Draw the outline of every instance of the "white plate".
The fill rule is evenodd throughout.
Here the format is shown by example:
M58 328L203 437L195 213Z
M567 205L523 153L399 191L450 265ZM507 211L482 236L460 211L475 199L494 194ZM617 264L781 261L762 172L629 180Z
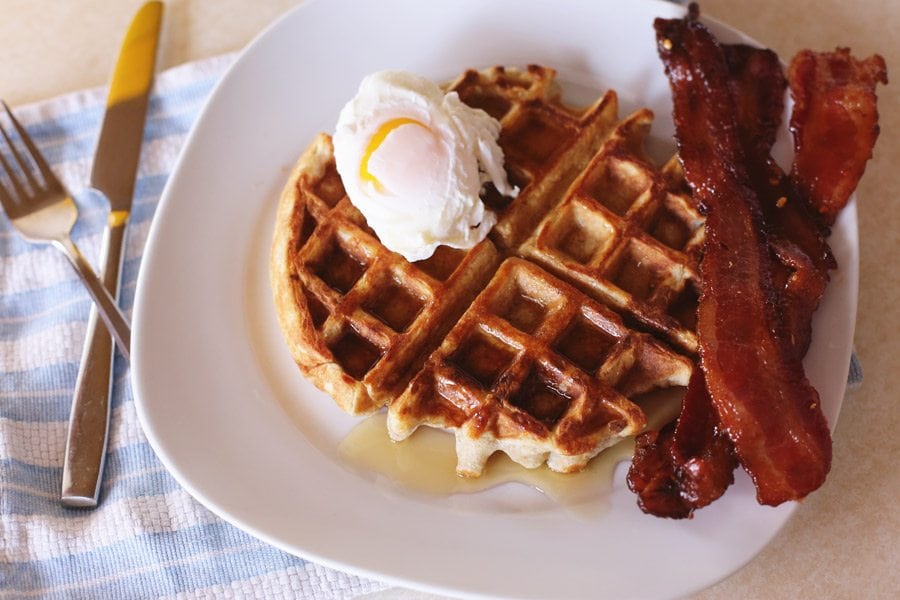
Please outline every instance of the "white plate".
M513 485L474 495L428 498L380 482L347 468L336 451L340 441L359 420L342 414L332 402L301 379L279 335L269 289L267 263L276 199L290 166L318 130L331 131L339 110L365 74L384 68L403 68L443 81L470 66L543 64L557 68L570 89L618 89L627 110L639 102L656 110L655 136L668 140L672 132L668 86L656 51L652 21L655 16L676 17L683 10L665 2L581 2L452 0L447 2L353 1L309 2L280 20L247 49L216 90L194 130L164 194L152 228L139 279L134 317L133 380L140 418L156 453L180 483L212 511L248 532L287 551L341 569L431 591L455 594L557 598L583 596L674 597L708 586L745 564L771 539L793 511L794 504L773 509L757 506L749 480L741 474L726 496L688 521L660 520L640 513L619 469L606 514L588 520L556 505L535 507L531 489ZM856 310L857 268L856 211L852 204L837 223L831 241L840 264L815 319L816 335L806 365L833 426L844 391ZM742 36L720 25L712 27L724 41L740 41Z

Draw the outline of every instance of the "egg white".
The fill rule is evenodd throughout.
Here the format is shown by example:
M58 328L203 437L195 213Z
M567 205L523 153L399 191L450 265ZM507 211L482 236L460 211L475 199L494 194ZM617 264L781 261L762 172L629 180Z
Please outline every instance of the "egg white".
M424 78L401 71L382 71L364 78L357 94L341 112L333 139L337 168L351 201L363 214L384 245L411 261L429 258L440 244L467 250L485 238L496 221L496 216L485 207L479 196L484 183L491 180L500 193L514 196L518 191L509 185L503 166L503 153L496 141L500 131L500 123L483 111L464 105L455 93L444 94L436 84Z

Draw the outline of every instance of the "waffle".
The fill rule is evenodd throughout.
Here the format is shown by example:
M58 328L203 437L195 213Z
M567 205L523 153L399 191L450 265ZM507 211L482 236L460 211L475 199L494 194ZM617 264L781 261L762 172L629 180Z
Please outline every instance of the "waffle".
M553 273L589 291L591 295L626 315L635 322L659 334L689 353L697 352L696 311L700 288L698 266L704 238L703 218L686 189L679 162L675 156L660 170L655 167L644 151L644 142L652 124L653 112L642 108L620 123L606 142L571 186L564 200L549 212L520 250L520 254L540 264Z
M490 240L485 240L466 252L441 246L429 259L413 264L382 246L360 212L347 199L335 166L331 138L321 133L301 156L290 177L279 204L270 266L271 282L281 327L293 357L305 376L351 414L365 414L385 405L403 390L415 365L421 364L484 285L502 258Z
M618 110L617 95L609 91L585 111L563 105L553 69L532 65L525 70L496 67L483 71L469 70L449 86L467 104L484 110L500 121L501 131L498 142L504 153L504 163L510 183L519 187L521 191L515 199L502 196L489 185L483 197L486 206L498 214L498 221L490 233L491 238L500 249L512 250L531 234L539 221L565 193L567 188L615 126Z
M529 261L513 257L504 261L497 273L426 363L404 394L388 407L388 428L392 439L403 440L421 424L455 430L459 475L479 476L489 456L499 449L525 467L536 467L546 461L551 469L562 473L580 470L593 456L622 437L639 433L647 421L641 409L626 398L655 389L684 384L691 371L691 361L676 355L648 335L629 330L618 315Z
M499 68L467 72L448 86L469 104L483 109L501 121L500 143L510 181L522 190L515 199L504 198L488 185L482 196L499 220L486 239L468 251L440 247L430 259L411 263L384 247L345 194L335 167L330 137L321 133L303 154L290 176L279 203L270 267L271 281L281 328L292 355L304 375L351 414L365 414L387 406L391 437L401 439L423 424L455 430L460 473L477 476L491 452L501 450L528 467L547 461L552 469L568 472L578 469L604 447L643 428L643 412L629 399L653 388L687 385L697 341L689 318L696 306L696 250L702 238L702 219L686 194L675 160L656 170L640 148L653 115L643 110L619 123L616 94L609 91L583 111L563 105L553 69L531 66L524 70Z

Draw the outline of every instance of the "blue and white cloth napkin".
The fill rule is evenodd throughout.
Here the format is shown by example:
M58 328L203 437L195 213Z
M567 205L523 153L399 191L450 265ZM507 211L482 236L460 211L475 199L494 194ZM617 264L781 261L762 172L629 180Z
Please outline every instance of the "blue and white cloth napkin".
M58 502L68 417L91 300L62 255L50 247L29 244L0 216L0 600L14 598L349 598L386 588L385 584L341 573L281 552L222 521L190 497L163 468L144 436L137 420L127 366L120 358L116 362L110 443L99 507L92 511L63 509ZM130 311L147 232L161 193L191 127L207 97L234 57L227 56L178 67L159 75L150 105L123 270L122 306ZM55 172L76 196L81 212L72 238L95 265L107 210L103 199L86 189L107 90L94 89L15 109L18 116L43 151Z

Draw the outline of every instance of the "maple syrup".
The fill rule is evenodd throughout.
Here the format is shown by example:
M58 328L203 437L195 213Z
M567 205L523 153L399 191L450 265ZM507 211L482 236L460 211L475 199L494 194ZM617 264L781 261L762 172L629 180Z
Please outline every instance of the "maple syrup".
M372 473L385 477L395 486L420 494L443 497L459 494L470 494L508 484L526 485L541 493L554 503L576 514L589 517L605 512L616 466L633 455L634 444L632 439L626 439L603 451L578 474L562 474L553 472L545 465L535 469L528 469L514 462L501 452L495 453L490 459L483 475L477 478L464 478L456 475L455 439L452 433L424 426L404 441L395 443L388 437L385 412L380 412L362 421L339 444L338 453L349 466L366 473ZM656 429L677 415L683 388L647 394L636 400L648 414L648 426Z

